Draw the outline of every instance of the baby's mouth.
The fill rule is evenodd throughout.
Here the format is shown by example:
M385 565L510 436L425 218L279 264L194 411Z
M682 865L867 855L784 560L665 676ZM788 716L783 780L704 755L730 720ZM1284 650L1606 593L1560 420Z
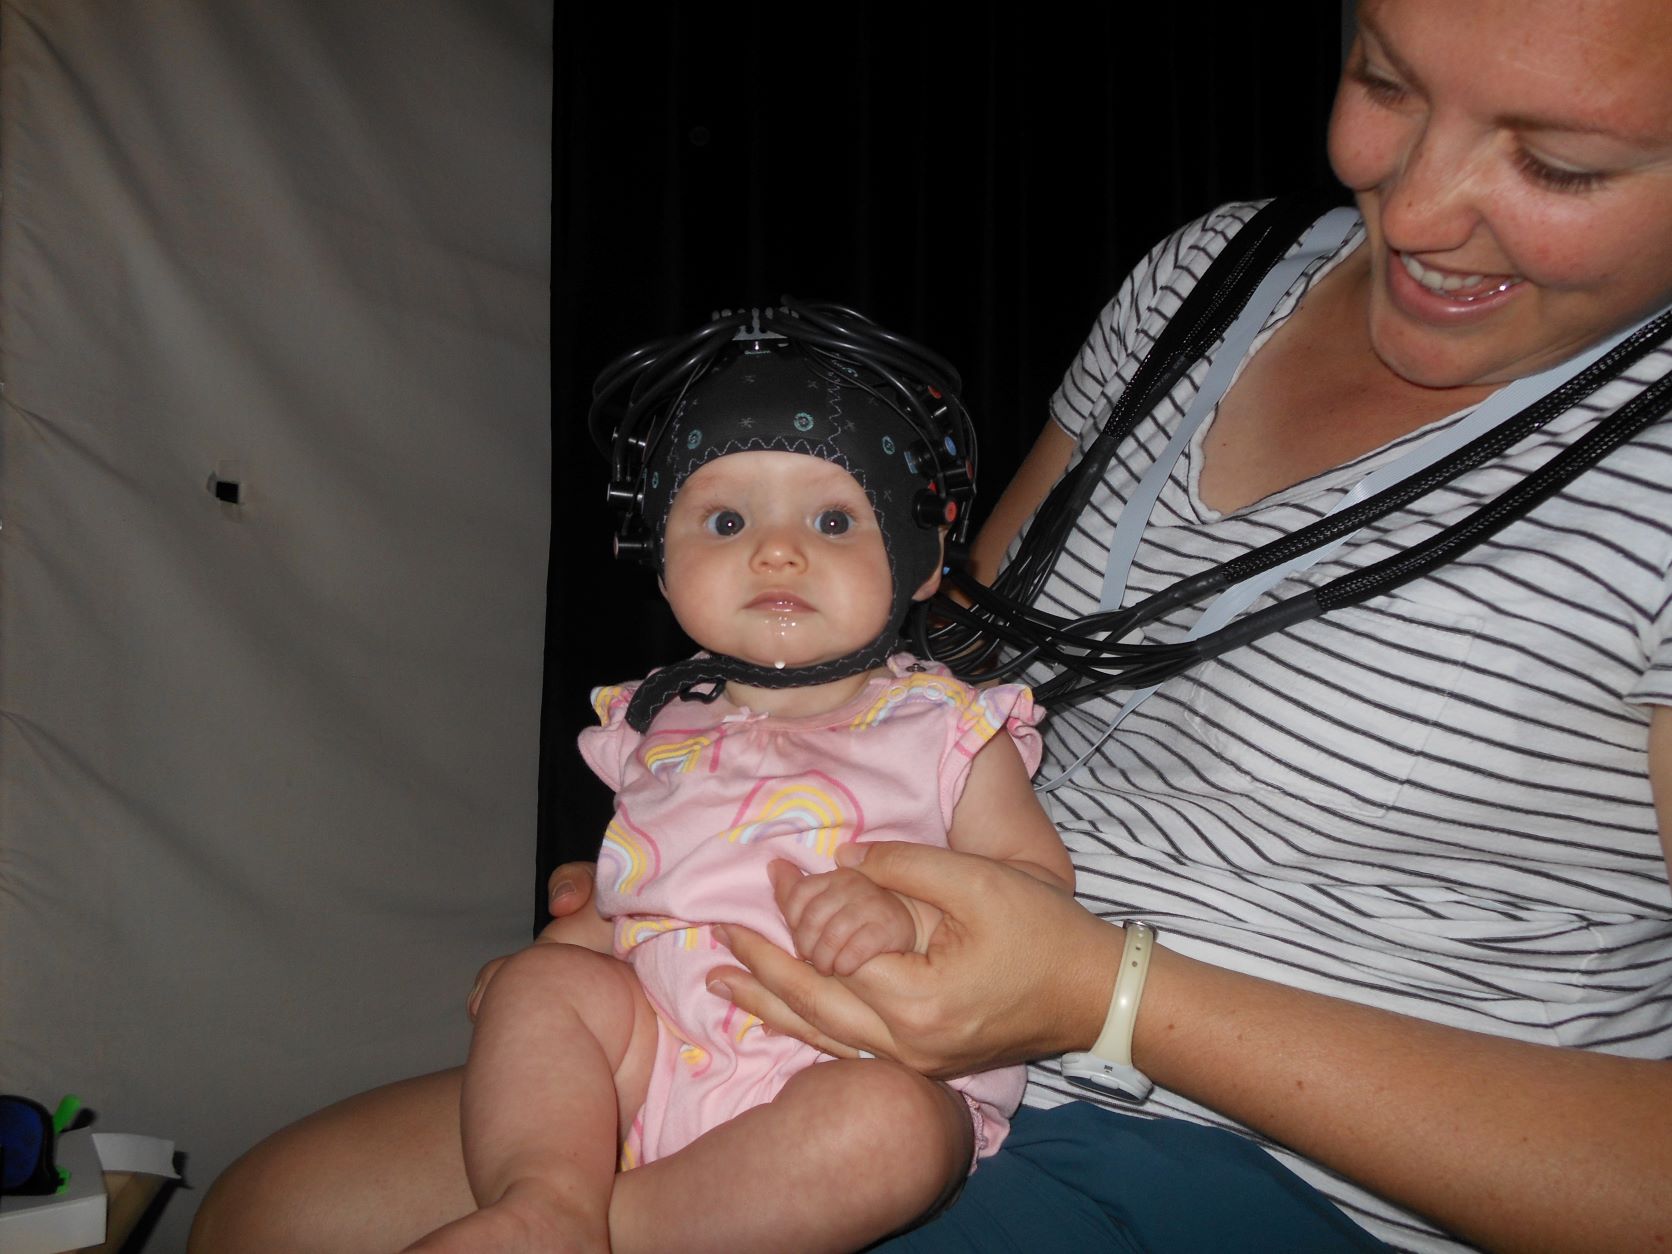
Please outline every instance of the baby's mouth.
M1503 275L1463 274L1438 270L1425 266L1408 253L1396 252L1396 257L1408 275L1424 289L1448 300L1469 303L1506 292L1523 281L1519 275Z
M749 602L747 608L773 614L786 615L806 612L811 608L803 599L791 593L780 591L771 591L761 594Z

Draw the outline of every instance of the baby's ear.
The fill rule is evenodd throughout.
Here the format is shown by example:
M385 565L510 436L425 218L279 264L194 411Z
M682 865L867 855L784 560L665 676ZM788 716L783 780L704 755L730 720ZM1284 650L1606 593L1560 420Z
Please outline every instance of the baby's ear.
M919 587L914 593L912 598L913 602L922 602L933 596L940 586L945 557L946 528L941 528L939 534L939 552L936 566L933 572Z

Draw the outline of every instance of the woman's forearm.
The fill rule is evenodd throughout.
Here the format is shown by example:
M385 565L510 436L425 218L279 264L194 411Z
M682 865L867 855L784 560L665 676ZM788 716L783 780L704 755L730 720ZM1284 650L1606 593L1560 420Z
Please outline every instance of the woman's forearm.
M1672 1249L1672 1062L1637 1060L1531 1044L1454 1029L1229 972L1162 948L1154 956L1134 1037L1134 1061L1160 1084L1221 1112L1488 1248L1548 1251Z
M1160 1084L1231 1118L1491 1249L1672 1250L1672 1064L1529 1044L1436 1025L1216 968L1168 948L1164 937L1152 960L1136 1024L1133 1061ZM1091 1046L1102 1027L1123 945L1122 929L1099 921L1055 889L988 860L920 846L878 843L842 855L879 884L938 905L946 914L925 955L881 955L847 979L828 979L757 936L730 928L733 952L747 970L717 967L715 987L766 1022L836 1053L867 1049L940 1077Z

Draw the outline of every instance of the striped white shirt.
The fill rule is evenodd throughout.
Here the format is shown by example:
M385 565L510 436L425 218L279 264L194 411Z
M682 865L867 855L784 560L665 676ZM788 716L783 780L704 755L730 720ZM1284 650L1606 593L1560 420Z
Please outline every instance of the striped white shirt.
M1659 423L1475 550L1397 591L1267 637L1162 685L1049 803L1078 869L1080 900L1109 919L1148 918L1179 951L1264 978L1472 1030L1640 1057L1672 1058L1672 900L1645 768L1650 705L1671 703L1672 423ZM1173 469L1133 562L1125 604L1317 520L1361 478L1460 417L1455 415L1227 516L1206 508L1197 493L1205 426ZM1214 256L1257 207L1232 204L1187 227L1154 249L1106 307L1052 402L1053 416L1084 450L1148 347ZM1672 366L1664 348L1491 463L1373 524L1341 550L1257 600L1254 608L1406 549L1500 494ZM1166 442L1211 367L1211 357L1196 365L1117 452L1038 605L1069 617L1094 612L1120 505ZM1289 1152L1267 1145L1361 1224L1396 1246L1419 1251L1460 1248L1427 1224ZM1107 698L1053 714L1042 780L1057 774L1089 747L1116 706ZM1357 230L1336 254L1312 267L1280 301L1251 351L1257 351L1313 282L1363 241ZM1065 1085L1054 1063L1033 1067L1028 1103L1047 1107L1084 1094ZM1143 1110L1233 1127L1175 1094L1159 1090ZM1147 629L1148 640L1179 640L1201 609L1192 606Z

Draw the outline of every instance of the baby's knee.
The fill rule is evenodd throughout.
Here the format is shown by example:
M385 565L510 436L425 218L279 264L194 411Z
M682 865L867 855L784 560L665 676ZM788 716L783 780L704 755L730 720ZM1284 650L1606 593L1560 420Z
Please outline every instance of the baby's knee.
M825 1062L801 1072L786 1085L785 1096L804 1101L827 1115L817 1121L854 1156L853 1168L887 1176L901 1193L911 1195L924 1210L936 1203L966 1176L974 1151L974 1129L968 1105L958 1093L894 1062L879 1060Z
M616 959L582 947L565 944L540 943L530 946L507 958L488 986L483 999L504 1000L511 997L530 997L546 1003L565 1002L579 1006L596 1005L618 996L632 979L630 968Z

